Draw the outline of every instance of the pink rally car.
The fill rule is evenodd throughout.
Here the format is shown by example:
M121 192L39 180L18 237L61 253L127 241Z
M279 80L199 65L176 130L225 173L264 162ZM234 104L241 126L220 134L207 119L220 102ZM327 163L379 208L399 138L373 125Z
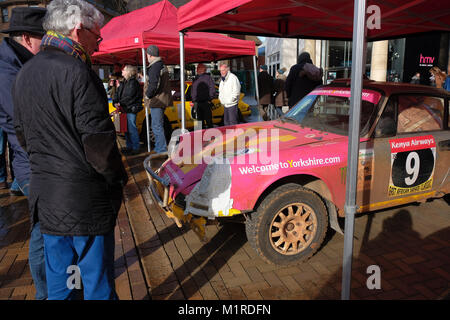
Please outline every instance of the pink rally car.
M151 194L161 209L179 225L187 222L200 237L204 237L204 227L207 219L231 219L238 216L245 217L247 237L252 246L266 261L277 264L290 264L306 260L320 248L328 227L342 233L338 221L344 214L348 137L350 84L349 80L340 80L314 90L281 118L275 121L243 124L238 126L199 130L173 138L168 159L154 172L152 166L155 156L146 159L144 165L149 175ZM450 186L450 166L449 93L443 90L417 85L365 81L361 108L360 139L357 197L358 212L365 212L446 195Z

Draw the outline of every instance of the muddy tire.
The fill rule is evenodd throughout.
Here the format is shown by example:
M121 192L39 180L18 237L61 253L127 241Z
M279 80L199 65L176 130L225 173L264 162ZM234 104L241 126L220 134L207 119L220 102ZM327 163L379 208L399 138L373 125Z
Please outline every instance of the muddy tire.
M328 217L325 204L318 195L296 184L286 184L276 189L265 198L259 206L256 212L252 213L246 223L246 232L249 243L264 260L270 263L278 265L288 265L302 262L310 258L320 247L324 240L328 226Z

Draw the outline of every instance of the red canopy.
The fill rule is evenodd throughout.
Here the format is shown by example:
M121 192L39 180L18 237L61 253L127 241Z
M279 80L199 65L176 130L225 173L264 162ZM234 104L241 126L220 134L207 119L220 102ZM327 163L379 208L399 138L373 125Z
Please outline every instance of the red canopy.
M141 48L145 48L152 44L159 47L161 56L166 64L179 64L179 33L177 29L177 10L169 1L165 0L155 4L114 18L101 29L101 35L104 40L100 43L99 50L93 56L94 63L102 63L106 64L119 63L142 64ZM199 32L194 33L190 32L185 35L185 58L187 62L197 62L221 60L238 56L255 55L255 43L251 41L230 38L223 35Z
M353 0L335 0L331 1L323 0L277 0L275 4L273 0L192 0L178 9L179 30L201 31L263 35L277 37L290 37L320 39L334 39L351 40L353 29ZM405 35L433 31L450 31L450 1L438 0L432 1L428 0L368 0L367 7L367 13L368 22L374 22L370 17L375 17L370 5L376 5L380 9L381 17L379 30L373 25L371 30L368 24L367 40L377 40L400 37Z

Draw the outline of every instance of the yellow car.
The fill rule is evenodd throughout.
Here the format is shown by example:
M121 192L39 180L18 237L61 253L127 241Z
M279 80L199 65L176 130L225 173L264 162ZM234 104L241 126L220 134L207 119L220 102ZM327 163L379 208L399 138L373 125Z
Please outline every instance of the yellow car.
M164 115L164 128L167 142L168 140L169 142L171 134L174 129L181 128L181 116L182 108L180 108L181 102L179 91L179 84L177 88L175 81L171 87L175 89L178 88L178 94L174 93L174 100L173 105L166 108ZM191 108L194 104L191 100L191 88L192 82L186 82L185 97L185 125L186 129L193 129L197 121L191 117ZM212 100L213 105L214 105L212 109L213 123L217 125L223 125L224 108L218 98ZM146 130L145 109L137 113L136 122L141 140L142 141L146 142L147 137ZM245 94L241 93L238 105L238 109L243 118L251 114L250 106L242 101ZM116 109L111 101L109 104L109 111L111 115ZM152 133L150 133L151 140L154 140ZM216 86L217 96L218 94L218 87ZM151 109L148 110L151 114Z

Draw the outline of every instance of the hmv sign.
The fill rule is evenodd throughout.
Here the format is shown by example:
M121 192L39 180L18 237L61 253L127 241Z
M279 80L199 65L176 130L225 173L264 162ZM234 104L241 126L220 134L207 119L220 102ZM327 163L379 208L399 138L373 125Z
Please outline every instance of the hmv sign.
M430 75L429 70L431 67L440 65L440 48L441 38L440 34L426 34L422 35L418 35L406 37L404 56L404 63L403 82L410 82L412 77L418 72L421 74L420 80L421 84L430 84Z
M420 52L419 62L419 66L422 67L432 67L434 62L436 58L437 57L431 56L425 56L421 53Z

